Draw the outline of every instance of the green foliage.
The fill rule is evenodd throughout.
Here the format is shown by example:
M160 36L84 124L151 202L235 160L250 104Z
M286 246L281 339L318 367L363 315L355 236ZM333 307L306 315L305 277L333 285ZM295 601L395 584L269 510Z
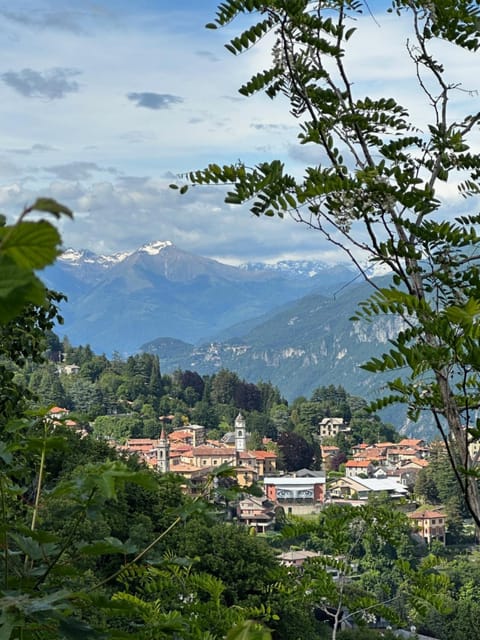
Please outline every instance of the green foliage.
M284 467L287 471L296 471L302 468L309 468L312 464L314 457L314 447L310 444L300 435L294 432L283 432L277 441L282 463Z
M46 348L57 359L62 346L50 336L57 313L55 304L61 297L46 290L32 271L50 264L57 254L61 236L46 220L32 223L23 219L33 210L51 212L56 218L71 212L51 199L40 199L23 212L17 224L7 227L3 218L0 236L0 273L3 285L0 324L1 383L0 500L0 636L6 640L59 638L170 637L174 631L186 638L244 637L266 639L271 636L261 621L273 617L266 608L235 610L221 604L223 585L212 574L193 574L182 590L168 576L167 583L173 598L162 612L130 591L118 589L110 598L112 581L129 572L141 572L140 562L185 518L200 509L200 496L186 505L178 482L167 475L160 477L136 465L135 460L120 461L114 451L96 439L83 439L50 419L45 408L26 414L25 407L35 399L26 386L29 382L39 394L38 401L62 402L94 416L107 397L122 388L117 362L110 364L106 358L94 356L89 347L76 350L65 344L69 358L78 358L80 374L59 377L56 366L48 363L35 370L35 363L42 362ZM154 407L144 400L158 401L163 388L157 357L139 356L125 363L136 386L122 391L135 394L135 403L142 397L141 413L145 420L156 420ZM121 612L127 619L126 624L116 624ZM178 606L181 593L185 610L178 612ZM141 630L138 626L139 617L145 624ZM192 598L192 588L199 596Z
M45 220L29 221L24 219L34 211L42 211L53 215L58 218L62 215L72 216L71 211L67 208L50 199L40 198L32 205L24 209L17 223L12 225L6 225L6 221L3 215L0 220L0 268L2 275L0 290L0 322L3 324L14 319L27 305L32 304L42 306L47 303L47 295L44 286L35 274L33 270L41 269L53 263L59 252L61 241L59 233L51 223Z

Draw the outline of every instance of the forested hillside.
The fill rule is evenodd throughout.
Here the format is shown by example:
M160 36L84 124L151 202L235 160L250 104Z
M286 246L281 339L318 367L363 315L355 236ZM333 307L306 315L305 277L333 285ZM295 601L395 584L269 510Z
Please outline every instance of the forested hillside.
M430 550L413 539L407 517L385 498L357 507L326 505L320 516L306 520L279 517L275 531L266 536L252 536L250 530L228 520L226 505L249 493L249 488L235 489L227 469L212 470L198 493L189 495L181 478L149 470L134 457L123 458L106 440L157 435L165 417L168 430L193 422L206 425L210 437L218 437L230 429L237 410L245 412L252 445L261 447L264 436L281 445L296 437L294 451L298 457L300 441L310 446L309 461L291 457L286 445L283 465L323 464L314 458L319 419L328 416L340 416L352 426L352 432L335 441L346 452L357 442L397 439L396 431L365 411L366 401L348 395L342 387L320 387L308 398L298 398L290 406L270 383L249 384L227 369L206 377L188 370L162 376L157 356L142 354L123 359L95 355L90 348L62 345L53 333L33 330L26 316L8 326L8 332L27 325L37 344L34 351L25 345L24 358L12 357L8 340L3 339L5 371L13 373L12 386L24 399L23 408L2 400L4 423L2 484L5 496L3 516L4 553L1 628L5 638L184 638L237 638L240 632L250 639L330 638L365 638L376 638L374 630L341 631L335 612L362 626L384 618L391 625L414 625L443 639L464 638L467 615L480 615L480 604L471 592L480 585L480 566L438 545ZM296 549L306 549L312 556L301 572L278 561ZM446 492L445 476L426 475L423 490L435 501L434 491ZM41 407L56 404L69 410L68 420L53 423ZM27 407L34 412L21 420L19 416ZM434 550L443 556L441 560L428 553Z
M352 427L351 444L362 441L387 440L396 437L394 428L366 411L367 403L363 398L351 396L340 386L317 387L309 397L301 396L289 404L282 396L277 388L268 382L247 382L231 371L224 369L215 374L202 376L194 371L185 370L163 375L158 356L145 353L123 359L118 356L109 359L104 355L96 355L89 346L73 347L65 340L62 344L54 333L49 333L48 360L43 364L30 363L23 369L16 372L16 381L38 397L37 404L54 405L68 409L79 422L95 434L124 440L129 437L157 437L161 427L158 417L162 416L171 429L188 423L204 425L211 437L220 437L232 429L235 416L240 411L245 414L248 430L260 438L265 437L277 439L282 432L296 431L313 444L321 418L332 416L343 417Z

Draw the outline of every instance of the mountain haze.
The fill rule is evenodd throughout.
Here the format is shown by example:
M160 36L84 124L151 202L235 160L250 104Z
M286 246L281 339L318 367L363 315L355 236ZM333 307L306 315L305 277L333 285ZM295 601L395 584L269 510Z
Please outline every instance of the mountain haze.
M68 302L61 307L65 321L62 331L73 344L89 344L98 352L129 354L137 350L141 345L162 335L195 344L209 339L232 326L249 321L321 287L338 287L352 277L352 272L345 267L330 270L320 266L318 270L307 274L296 272L294 267L281 269L254 267L239 268L183 251L169 242L155 241L131 252L101 257L87 251L67 250L45 274L47 286L67 294Z
M234 371L242 378L252 381L267 380L276 385L289 402L300 396L309 397L318 386L341 385L351 394L370 400L382 397L385 393L386 375L369 374L360 367L373 356L379 356L390 348L389 339L395 336L402 327L401 319L393 317L378 317L369 323L362 321L354 322L350 319L357 309L359 303L373 292L369 284L362 282L349 285L336 296L312 294L287 304L281 309L266 316L245 332L229 338L197 345L161 338L143 345L145 351L158 354L163 372L172 372L177 368L196 371L202 374L213 374L224 368ZM410 424L406 416L406 408L396 405L381 411L382 418L406 434L430 438L434 430L429 416L423 416L417 424ZM389 284L389 276L376 280L380 286Z
M371 323L351 322L359 302L367 298L373 290L346 265L329 266L313 261L284 261L273 265L258 263L235 267L183 251L169 242L156 241L134 251L101 257L87 251L67 250L46 273L47 286L67 294L68 298L62 309L65 320L60 332L74 344L90 344L96 352L110 354L117 350L123 356L142 350L159 354L162 372L169 373L179 368L209 375L227 367L249 381L270 380L289 401L301 395L309 396L314 389L323 385L342 385L349 393L371 399L382 395L385 378L368 374L359 367L370 358L387 350L389 338L395 336L400 328L399 320L389 317L378 317ZM383 416L399 428L405 427L405 410L394 408ZM389 276L382 276L377 282L387 285Z
M268 379L278 386L289 399L302 395L307 395L317 387L334 383L342 385L351 393L365 397L370 397L381 392L382 378L365 373L359 366L372 356L386 350L389 338L397 333L401 323L395 318L379 318L370 323L350 321L360 301L366 299L371 292L369 285L362 283L349 285L338 296L311 294L287 304L283 308L264 317L248 330L231 336L224 340L208 342L201 345L176 344L172 347L168 341L161 339L142 345L143 350L158 353L164 370L172 370L176 367L195 370L201 373L213 373L222 367L234 370L240 375L251 380Z

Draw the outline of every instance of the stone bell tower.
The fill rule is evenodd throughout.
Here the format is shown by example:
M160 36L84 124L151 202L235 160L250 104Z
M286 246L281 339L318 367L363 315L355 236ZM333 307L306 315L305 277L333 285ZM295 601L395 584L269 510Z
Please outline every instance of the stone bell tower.
M158 441L157 452L157 468L160 472L164 473L168 473L170 469L169 452L170 447L168 439L165 432L163 427Z
M247 450L246 422L242 414L239 411L239 413L235 420L234 430L235 432L235 448L237 452L242 452Z

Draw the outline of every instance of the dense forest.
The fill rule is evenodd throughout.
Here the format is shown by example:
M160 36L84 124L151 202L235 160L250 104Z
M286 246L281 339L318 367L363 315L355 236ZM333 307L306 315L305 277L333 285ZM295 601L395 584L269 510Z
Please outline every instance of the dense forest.
M276 441L282 434L294 432L313 446L318 440L318 424L323 417L342 417L352 428L347 438L339 438L339 444L346 452L355 442L396 441L399 437L394 428L369 411L365 400L349 395L342 387L333 386L316 388L309 398L299 397L289 404L271 383L261 381L254 383L240 379L236 373L223 369L213 375L200 375L193 371L177 371L171 375L162 375L158 356L145 353L130 356L124 360L117 354L110 360L104 355L95 355L89 346L72 347L67 338L61 342L53 332L48 337L47 361L41 365L33 363L16 372L16 380L30 393L35 392L43 405L54 405L68 409L74 418L98 436L110 437L120 440L132 437L157 437L161 426L158 418L162 417L170 429L186 424L205 425L209 439L218 439L232 428L235 417L240 410L246 417L247 428L258 447L262 446L261 440L265 437Z

